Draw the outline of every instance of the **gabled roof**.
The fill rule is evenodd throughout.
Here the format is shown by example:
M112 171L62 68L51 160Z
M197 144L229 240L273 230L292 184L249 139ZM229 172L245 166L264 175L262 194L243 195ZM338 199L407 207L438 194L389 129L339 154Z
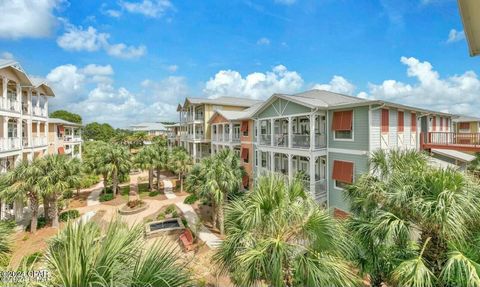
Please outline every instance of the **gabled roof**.
M463 22L464 30L467 41L469 47L469 51L471 56L475 56L480 54L480 1L476 0L458 0L459 8L461 16Z
M165 131L168 129L162 123L150 122L143 122L145 123L133 124L135 125L130 125L130 128L133 129L140 131Z
M240 111L231 111L219 110L215 110L215 112L209 120L209 124L217 114L221 115L222 116L229 121L234 121L250 119L255 113L262 105L262 101L244 110Z
M42 88L43 88L47 96L51 96L53 97L55 96L54 92L51 87L47 84L45 80L33 77L31 77L30 76L33 87L37 89Z
M183 106L184 108L187 103L192 104L204 104L219 105L230 106L245 107L249 107L259 103L261 103L261 101L240 97L219 97L214 99L206 98L186 98Z
M465 116L460 115L459 117L453 120L453 122L458 122L456 123L463 122L480 122L480 118L477 117Z
M21 84L24 86L33 86L32 82L28 75L25 72L18 62L17 62L13 60L4 59L0 59L0 69L9 68L11 68L19 79L21 80Z
M58 118L49 118L48 121L50 123L56 124L60 124L66 126L75 126L80 127L83 125L81 124L75 123Z

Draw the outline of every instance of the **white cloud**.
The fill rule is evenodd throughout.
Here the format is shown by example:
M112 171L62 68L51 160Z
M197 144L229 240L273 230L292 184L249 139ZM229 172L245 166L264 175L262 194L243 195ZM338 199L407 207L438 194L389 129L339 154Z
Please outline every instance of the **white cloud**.
M409 84L390 79L384 81L380 84L369 84L368 92L361 92L358 96L369 98L388 100L409 105L427 108L440 111L446 111L454 113L479 114L480 106L478 102L478 97L480 94L480 80L475 72L471 71L467 71L460 75L455 75L444 78L441 78L438 72L434 70L431 64L426 61L422 62L415 58L402 57L400 62L407 66L407 75L418 80L414 84Z
M179 69L178 65L170 65L165 68L170 72L174 73L175 72Z
M292 5L292 4L296 3L296 0L275 0L275 2L280 4L287 5Z
M97 51L101 49L105 50L109 55L121 58L135 58L143 56L146 52L146 48L143 44L137 47L133 46L128 46L124 43L112 44L109 42L110 34L98 32L94 27L90 26L85 29L80 26L77 27L65 21L66 32L57 39L57 44L62 48L69 51L86 51L90 52Z
M54 9L63 1L57 0L2 0L0 3L1 18L0 16L0 38L12 39L27 38L37 38L46 37L50 35L56 23L56 19L53 13Z
M465 39L465 35L463 29L462 31L458 31L455 29L451 29L449 33L448 38L446 42L449 43L457 42Z
M314 89L325 90L329 91L343 94L352 95L355 89L355 86L343 77L341 76L334 75L330 82L327 84L315 84L312 88Z
M244 78L242 76L239 72L230 70L221 70L212 78L206 82L205 87L203 91L206 96L213 98L224 96L246 97L256 99L264 99L270 96L274 93L293 93L298 91L303 85L303 80L299 74L294 71L289 71L284 65L279 65L265 73L255 72L248 75Z
M261 45L265 46L270 45L270 40L268 38L264 37L263 37L258 40L257 41L257 45Z
M141 14L148 17L157 18L162 16L169 10L174 8L172 4L169 0L144 0L140 2L123 1L119 2L120 6L127 11L131 13L136 13Z
M5 51L6 52L2 52L0 55L0 58L11 60L15 59L14 58L14 55L12 53Z

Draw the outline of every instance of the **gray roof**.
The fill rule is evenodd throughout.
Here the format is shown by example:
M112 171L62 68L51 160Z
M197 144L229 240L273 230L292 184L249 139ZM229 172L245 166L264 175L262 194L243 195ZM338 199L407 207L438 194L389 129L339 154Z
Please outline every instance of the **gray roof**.
M49 118L48 121L50 123L58 124L62 124L68 126L76 126L80 127L83 125L81 124L75 123L58 118Z
M22 82L21 84L25 86L31 86L33 85L31 80L17 61L9 59L0 59L0 69L11 67L14 71L15 74L20 78Z
M143 123L142 123L131 125L130 126L131 129L134 129L138 131L165 131L168 129L162 123L150 122L145 122Z
M446 149L432 149L431 151L434 153L449 157L450 158L451 158L465 162L470 162L474 160L475 160L476 157L473 155L458 151L454 150Z
M240 97L219 97L214 99L206 98L186 98L185 103L188 101L189 103L194 104L202 104L223 105L228 106L249 107L262 102L259 100L257 100Z
M459 117L453 120L453 122L480 122L480 118L477 117L465 116L460 115Z

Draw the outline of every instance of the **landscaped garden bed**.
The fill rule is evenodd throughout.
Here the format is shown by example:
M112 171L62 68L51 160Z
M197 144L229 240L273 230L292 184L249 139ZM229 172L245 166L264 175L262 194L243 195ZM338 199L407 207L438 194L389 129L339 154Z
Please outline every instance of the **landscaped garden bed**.
M122 215L129 215L136 214L145 210L148 208L148 204L145 202L141 200L133 200L135 201L130 201L119 209L118 212Z

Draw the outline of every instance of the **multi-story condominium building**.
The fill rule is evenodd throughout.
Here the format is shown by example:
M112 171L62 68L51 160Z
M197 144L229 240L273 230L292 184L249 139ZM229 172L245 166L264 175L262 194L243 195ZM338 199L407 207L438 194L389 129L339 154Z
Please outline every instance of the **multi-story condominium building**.
M368 155L379 149L420 149L422 135L434 139L442 137L437 132L451 132L451 115L382 101L363 99L320 90L312 90L294 95L275 94L266 101L254 114L256 134L255 144L256 148L255 167L257 175L267 172L276 172L284 175L290 179L294 177L296 173L301 172L305 175L305 186L319 203L332 208L339 216L350 209L341 194L345 185L353 183L357 177L368 171Z
M194 159L195 162L199 162L200 159L211 154L211 127L208 122L215 110L230 111L240 111L259 103L259 101L244 98L224 97L214 99L196 98L187 98L183 105L179 105L177 109L179 113L180 127L180 145L184 147Z
M253 141L254 127L254 122L251 118L254 112L262 105L259 103L242 111L230 111L216 110L209 121L211 128L211 152L214 154L223 149L228 148L233 150L239 155L241 163L245 170L246 174L242 180L244 188L249 189L252 187L253 179L254 139Z
M464 134L479 133L480 131L480 118L467 116L461 116L453 120L454 128L455 132Z
M49 118L48 122L49 128L48 140L49 146L49 154L65 154L74 157L81 158L82 150L82 140L81 129L82 125L61 119L53 118Z
M180 130L181 128L180 123L177 123L173 124L168 124L164 126L167 128L167 138L169 146L171 147L180 145Z
M146 132L147 134L151 136L155 136L166 135L168 130L167 128L164 124L155 122L144 122L146 123L141 123L132 125L131 124L130 129L135 132Z

